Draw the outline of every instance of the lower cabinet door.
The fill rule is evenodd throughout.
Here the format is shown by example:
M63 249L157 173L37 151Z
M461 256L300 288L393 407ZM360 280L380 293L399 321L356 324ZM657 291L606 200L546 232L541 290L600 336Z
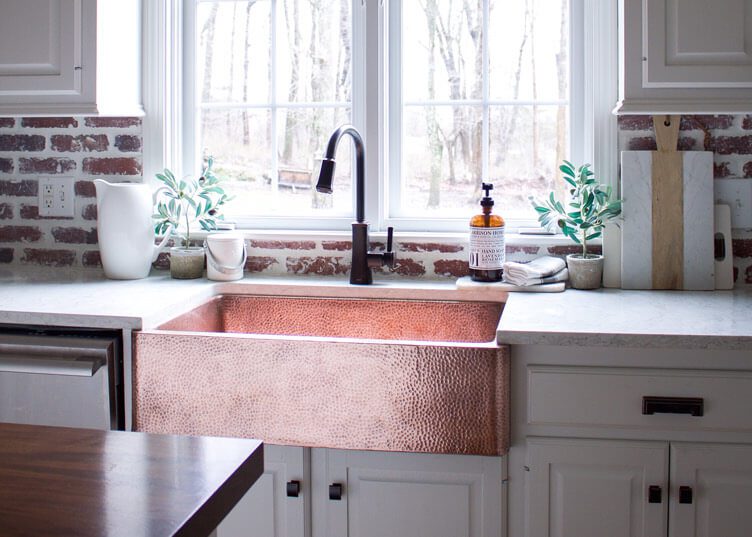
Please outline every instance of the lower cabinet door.
M667 507L669 502L668 479L668 442L650 442L542 438L529 438L527 446L527 472L526 537L665 537L667 533Z
M752 445L728 445L689 443L671 443L671 479L669 537L749 537L752 533Z
M313 537L501 537L504 514L502 483L505 460L501 457L392 453L321 449L311 451L313 487Z
M306 532L306 520L309 512L310 482L310 468L307 448L264 444L264 456L265 470L263 474L217 528L216 533L217 537L303 537L311 534Z

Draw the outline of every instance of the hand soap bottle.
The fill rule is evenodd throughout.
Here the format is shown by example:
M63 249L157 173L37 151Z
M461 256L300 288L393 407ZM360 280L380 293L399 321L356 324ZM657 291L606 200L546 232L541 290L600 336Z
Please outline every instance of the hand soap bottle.
M472 281L493 282L502 280L503 264L505 260L505 223L503 218L496 214L492 214L493 200L488 193L494 188L492 184L482 183L482 188L485 192L485 196L481 199L482 214L474 215L470 221L469 270Z

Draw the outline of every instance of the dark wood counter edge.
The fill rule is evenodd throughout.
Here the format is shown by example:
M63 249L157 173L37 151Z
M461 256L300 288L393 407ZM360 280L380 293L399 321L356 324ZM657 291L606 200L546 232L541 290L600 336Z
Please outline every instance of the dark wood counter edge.
M208 537L232 510L249 489L247 482L255 483L264 472L263 453L263 442L249 456L226 480L224 486L214 492L200 508L192 513L175 533L175 537Z
M236 442L235 446L226 446L237 454L239 450L237 443L247 444L240 451L252 448L241 462L236 456L233 469L229 475L224 475L221 483L216 480L212 483L213 491L201 504L194 504L192 512L184 511L179 518L173 519L169 535L205 537L210 535L262 474L264 469L263 452L263 443L255 439L197 436L165 435L149 433L27 425L0 422L0 439L6 439L1 448L9 449L14 456L25 451L13 451L20 448L49 451L57 457L62 454L65 461L61 467L58 458L41 460L41 468L51 466L57 470L78 462L87 451L91 452L92 445L107 445L109 441L122 435L123 438L130 437L124 444L132 444L134 435L147 437L161 448L169 445L177 439L188 447L207 442L217 445L223 442ZM65 457L72 446L76 455L73 459ZM0 473L7 471L6 465L7 460L0 462ZM21 443L14 445L8 441L7 437L20 439ZM111 449L103 449L98 454L105 457ZM98 459L88 459L88 463L97 465ZM55 441L65 448L58 452ZM40 467L36 466L31 472L38 472Z

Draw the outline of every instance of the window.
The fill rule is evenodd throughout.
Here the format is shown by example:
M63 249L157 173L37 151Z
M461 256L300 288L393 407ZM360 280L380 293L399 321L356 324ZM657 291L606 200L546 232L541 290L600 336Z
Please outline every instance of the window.
M560 182L555 178L560 159L593 160L583 143L593 135L586 126L584 29L582 0L311 0L183 0L183 171L197 170L203 157L212 154L236 197L228 214L243 227L294 229L306 228L346 230L355 210L349 138L340 145L333 196L315 193L312 171L334 127L350 121L364 134L367 147L367 219L375 230L392 224L400 231L462 231L477 208L481 181L494 182L498 210L512 227L535 222L527 196L545 193Z

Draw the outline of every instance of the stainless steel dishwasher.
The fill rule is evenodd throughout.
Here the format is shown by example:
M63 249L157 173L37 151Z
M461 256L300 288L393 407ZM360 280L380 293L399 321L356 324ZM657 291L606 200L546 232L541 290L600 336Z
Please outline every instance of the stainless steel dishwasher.
M0 333L0 422L106 429L123 429L122 346L118 332L52 329L11 329L4 327Z

